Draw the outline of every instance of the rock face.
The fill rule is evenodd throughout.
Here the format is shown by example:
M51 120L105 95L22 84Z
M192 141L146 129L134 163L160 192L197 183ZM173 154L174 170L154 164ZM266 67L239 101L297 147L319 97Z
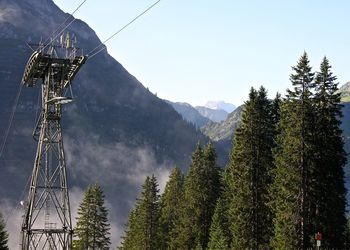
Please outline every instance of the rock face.
M347 103L343 103L344 106L342 110L343 114L342 122L341 127L343 131L343 136L345 144L345 150L348 154L348 160L347 164L344 169L345 173L345 180L347 191L348 189L347 198L348 206L349 206L350 198L350 191L349 193L350 187L350 102L345 102ZM349 207L348 208L349 211Z
M339 92L341 95L342 101L345 102L350 102L350 81L346 83L339 88Z
M214 122L219 122L223 121L227 118L228 114L229 113L224 110L220 109L213 109L201 106L195 106L196 110L203 116L209 119Z
M82 194L82 190L89 184L100 183L104 189L110 209L110 216L113 226L113 242L118 241L129 210L134 202L140 186L146 176L154 173L159 177L161 187L165 182L169 168L176 164L184 170L188 167L191 154L198 140L206 143L208 139L193 125L185 121L171 106L148 91L144 86L105 51L87 61L78 74L72 85L75 98L73 104L68 104L64 111L63 122L64 138L68 164L68 175L73 205L77 206ZM0 111L0 132L6 130L25 65L32 52L25 42L34 43L46 40L69 15L63 12L50 0L1 0L0 5L0 82L1 86ZM3 155L0 158L0 207L6 204L13 204L25 199L26 191L24 196L20 197L31 173L36 148L36 144L31 135L39 105L37 103L40 85L33 88L23 87L16 113ZM93 30L85 23L77 19L67 30L71 34L75 34L80 48L87 52L99 45L100 41ZM4 139L1 133L0 140Z
M187 121L193 124L198 128L200 128L202 127L211 121L210 119L203 116L193 107L190 104L186 103L179 102L175 102L165 101L167 102Z
M220 141L232 141L234 132L236 129L241 118L242 113L244 105L240 105L242 106L237 107L233 112L228 115L227 119L221 122L217 123L213 122L209 123L203 127L201 129L203 133L207 135L210 139L217 142Z

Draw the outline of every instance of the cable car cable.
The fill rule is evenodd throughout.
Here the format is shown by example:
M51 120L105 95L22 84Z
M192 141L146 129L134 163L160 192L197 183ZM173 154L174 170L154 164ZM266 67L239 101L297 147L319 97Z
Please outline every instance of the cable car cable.
M105 47L104 47L100 49L99 48L121 32L133 23L138 19L149 11L158 4L161 0L158 0L145 10L129 22L117 31L96 47L88 53L88 57L91 59L105 49L107 48ZM92 52L93 54L89 56ZM97 52L94 51L98 50L97 51ZM94 52L96 53L93 53Z

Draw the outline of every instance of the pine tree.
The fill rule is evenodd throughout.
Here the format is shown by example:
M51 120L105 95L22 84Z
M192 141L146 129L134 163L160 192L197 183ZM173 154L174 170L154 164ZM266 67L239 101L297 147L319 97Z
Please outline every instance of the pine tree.
M136 212L134 208L129 214L128 221L126 225L125 235L122 238L121 246L120 246L116 249L124 250L125 249L132 250L137 250L137 248L135 242L139 241L138 236L138 225L136 219Z
M289 90L286 98L281 107L281 114L277 139L278 148L277 146L274 156L276 168L274 172L274 182L271 188L271 195L275 199L270 203L274 211L274 235L271 242L272 247L276 249L306 249L311 247L310 241L314 236L310 214L311 200L310 193L312 177L312 173L315 168L314 159L315 146L313 140L313 134L315 123L312 101L312 93L314 86L313 79L315 75L311 71L307 54L305 52L301 57L297 65L293 69L290 79L294 87L294 90Z
M272 153L272 148L274 144L275 127L272 113L273 111L271 103L267 98L267 92L262 86L258 92L252 88L249 95L249 99L245 104L245 109L242 115L242 120L235 133L234 141L234 145L226 173L226 177L228 184L228 198L229 210L228 215L230 228L232 236L232 241L231 245L232 249L264 249L268 248L270 234L272 229L271 214L267 204L269 200L268 186L271 182L270 171L273 166Z
M203 191L205 195L204 198L204 202L205 206L203 207L204 211L203 217L203 222L202 226L204 231L200 239L201 245L205 250L209 241L210 230L212 219L213 214L214 214L218 198L220 198L222 189L221 182L221 169L216 165L216 161L217 157L215 149L212 143L210 141L204 149L204 170L203 168L204 176L203 175L204 182L204 186Z
M208 247L209 250L218 250L216 249L225 250L229 250L229 240L228 229L227 210L225 202L223 199L219 198L215 209L210 230L210 238L209 242Z
M185 179L184 190L184 200L182 208L181 217L179 223L176 228L176 238L174 242L175 249L206 249L209 239L209 233L212 216L214 212L216 203L221 191L220 180L220 171L216 164L216 153L211 143L209 143L203 151L200 145L198 143L192 157L192 162L188 174Z
M86 249L109 249L110 243L110 239L109 234L110 226L108 222L108 212L104 205L104 196L102 190L98 184L88 187L85 193L83 200L78 209L77 225L74 232L75 239L73 242L73 249L81 250Z
M140 197L137 201L135 208L130 214L125 237L123 239L122 246L118 249L133 250L147 250L160 249L159 229L160 229L159 221L160 217L160 199L158 185L156 177L153 174L152 177L147 177L143 185Z
M9 250L8 245L8 234L5 228L6 226L2 215L0 211L0 249L3 250Z
M277 137L278 133L278 124L280 120L281 113L280 109L282 102L281 95L278 93L277 93L271 104L271 113L272 123L274 126L274 130L273 128L274 136L273 134L274 141Z
M161 228L161 249L176 249L173 245L174 240L176 236L175 228L178 222L180 217L183 195L184 176L183 175L178 167L175 167L172 171L170 175L163 194L161 197L161 214L160 218Z
M344 172L343 168L346 163L346 153L344 150L344 144L342 138L342 132L339 126L342 115L340 101L340 94L336 92L338 89L335 77L331 71L331 67L327 58L324 58L320 67L320 71L316 76L315 85L316 89L315 100L316 119L315 128L316 161L316 166L314 174L315 178L313 185L313 198L314 200L312 208L314 220L315 233L320 231L323 235L323 247L327 248L344 249L346 225L345 209L346 205L346 190L344 186Z

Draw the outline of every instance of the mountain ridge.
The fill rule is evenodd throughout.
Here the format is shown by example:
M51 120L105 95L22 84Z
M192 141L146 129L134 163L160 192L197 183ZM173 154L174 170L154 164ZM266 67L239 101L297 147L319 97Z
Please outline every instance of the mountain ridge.
M210 122L210 119L203 116L199 113L199 111L189 104L188 103L180 102L173 102L165 100L168 103L181 115L184 119L193 124L198 128L200 128Z
M196 106L195 109L203 116L209 119L214 122L220 122L226 119L229 113L227 111L220 109L213 109L202 106Z
M119 241L130 209L146 176L156 173L161 183L165 183L170 168L175 164L185 171L190 163L191 154L197 142L207 143L208 139L194 126L187 122L169 105L151 93L133 76L105 50L84 64L72 85L74 96L74 102L66 106L62 117L63 136L67 157L68 182L71 189L72 203L75 210L83 191L88 184L99 182L104 189L110 212L114 243ZM23 72L28 59L32 52L26 44L45 40L69 15L60 10L52 0L2 0L0 4L0 10L3 14L0 18L0 82L2 88L0 102L0 131L6 131L13 106L13 101L18 91ZM25 197L19 197L31 174L36 148L36 144L31 135L39 106L37 102L40 89L37 85L34 89L23 87L13 123L4 152L0 159L1 174L0 179L0 209L11 214L19 201L25 199L28 191L24 191ZM77 19L68 27L67 32L76 36L80 47L86 52L91 50L101 43L95 32L83 21ZM20 228L21 211L17 212L9 221L11 237L15 237ZM11 239L11 249L16 247Z
M207 124L201 128L201 131L206 135L212 140L216 142L221 141L232 141L234 133L241 119L242 114L244 107L244 105L242 105L238 107L232 112L231 112L225 120L220 122L211 122Z
M219 109L226 111L228 113L230 113L234 111L236 107L236 106L230 103L228 103L224 101L209 101L203 106L205 107L216 110L220 110Z
M341 95L341 100L344 102L350 102L350 81L347 82L340 87L338 91Z

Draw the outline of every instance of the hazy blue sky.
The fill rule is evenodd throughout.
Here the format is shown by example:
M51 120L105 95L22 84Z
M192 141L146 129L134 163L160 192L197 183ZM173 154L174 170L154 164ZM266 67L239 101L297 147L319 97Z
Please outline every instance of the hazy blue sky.
M203 104L208 100L222 100L240 105L247 97L250 87L264 85L272 97L278 91L284 94L286 88L290 87L289 78L291 69L305 49L308 53L314 70L318 70L322 57L327 55L341 84L350 80L350 38L349 19L350 1L342 0L333 1L319 0L293 0L288 1L274 0L162 0L156 7L107 44L108 50L128 71L140 80L143 84L160 97L174 101L184 101L193 104ZM75 15L89 24L97 33L101 40L105 39L154 2L150 0L88 0ZM72 12L83 0L54 0L56 4L66 12Z

